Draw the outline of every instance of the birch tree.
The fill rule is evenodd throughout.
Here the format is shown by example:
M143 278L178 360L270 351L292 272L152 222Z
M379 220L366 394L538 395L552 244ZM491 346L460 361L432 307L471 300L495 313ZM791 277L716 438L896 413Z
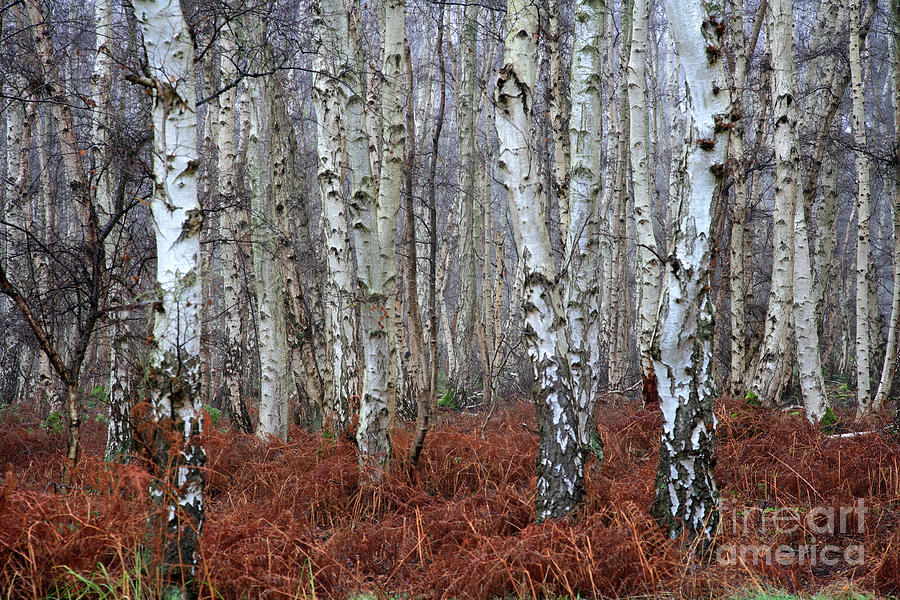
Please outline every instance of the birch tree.
M341 20L337 39L349 39L348 63L340 69L342 110L346 117L348 169L351 181L350 212L353 244L357 260L356 282L360 306L359 326L363 360L357 441L361 468L369 479L378 480L388 464L391 452L389 430L392 387L390 380L392 360L388 328L392 326L392 300L396 269L394 248L402 166L404 121L400 99L403 70L403 49L405 6L402 0L392 0L385 8L384 68L386 80L382 87L384 109L385 160L381 168L381 183L376 187L370 156L370 137L367 130L365 63L359 0L347 0L347 21Z
M522 337L531 360L535 384L533 390L539 434L537 469L537 517L539 521L566 516L583 502L585 450L578 438L578 416L568 363L568 346L563 309L549 234L543 216L540 185L531 150L533 96L536 84L537 34L538 8L527 0L508 0L503 65L497 76L495 93L496 123L500 146L499 170L509 198L518 254L522 257L524 274L523 307L525 321Z
M152 91L154 146L152 213L157 245L156 277L160 295L154 309L153 346L146 381L151 400L152 413L159 428L153 458L158 472L151 488L151 496L160 506L160 517L153 535L159 535L162 552L161 574L167 586L163 594L170 599L196 596L196 567L199 557L199 540L204 524L204 467L206 459L202 439L199 357L200 325L200 256L199 239L203 218L197 196L198 141L193 72L194 60L193 42L178 0L134 0L135 16L142 29L149 77L131 79L147 86Z
M436 175L441 133L443 129L446 107L446 69L444 61L444 9L442 5L439 9L436 48L440 83L438 106L432 138L432 147L429 170L428 185L428 206L430 235L429 246L428 297L428 360L426 395L419 399L415 433L407 459L413 468L417 465L424 442L437 402L438 370L439 360L438 336L437 265L438 229L436 190Z
M816 319L816 299L814 289L812 257L809 241L808 222L808 212L802 192L803 172L800 156L799 130L795 130L792 135L791 150L794 172L793 190L794 208L793 312L794 332L801 387L806 417L810 422L818 423L826 414L825 384L822 368L820 339ZM772 34L778 41L772 41L780 46L788 43L787 51L777 55L787 62L775 68L776 81L780 76L788 77L789 90L795 88L793 71L791 45L793 41L793 4L791 0L773 0L772 5L773 24ZM791 104L797 104L792 93Z
M610 85L610 90L615 90L615 101L611 92L609 100L611 113L610 118L614 135L610 143L616 147L614 162L610 160L610 188L608 198L612 215L611 226L612 244L609 260L611 264L608 289L609 330L608 375L610 389L622 391L628 369L631 316L630 295L628 291L628 234L627 227L629 155L630 113L628 90L628 63L624 57L630 56L632 40L632 25L634 0L624 0L622 4L622 30L620 52L621 59L618 86Z
M389 462L391 450L388 430L396 394L396 381L390 376L396 363L396 343L392 329L396 280L396 261L395 248L406 132L402 101L402 87L405 55L404 50L406 7L405 0L387 0L385 7L381 95L382 122L381 129L382 141L381 164L375 213L377 229L378 249L374 266L380 271L378 281L380 285L370 290L376 303L374 313L381 311L383 317L375 322L373 313L363 328L363 342L366 359L365 371L372 385L367 387L364 380L357 435L361 461L370 468L383 469Z
M304 277L306 265L319 263L313 251L307 211L301 199L305 196L300 190L303 183L303 175L299 165L300 143L286 110L284 86L276 74L269 81L269 119L270 151L272 155L272 184L273 204L279 217L272 223L278 230L277 253L285 295L285 328L290 358L290 368L295 388L301 401L301 422L309 428L320 428L326 389L331 376L323 366L326 361L316 349L328 346L322 339L322 333L313 323L314 299L312 308L307 300L309 288L314 298L319 296L320 281L314 268L310 277Z
M748 364L750 360L746 328L746 310L752 299L752 292L747 284L744 259L749 255L752 229L747 216L750 197L744 155L745 126L743 120L734 121L728 137L729 149L728 154L733 165L734 193L732 216L729 270L731 337L731 367L729 382L732 394L742 396L746 393L745 381ZM732 113L741 114L745 105L747 65L754 51L767 7L765 0L760 4L750 37L749 43L746 43L743 25L744 0L731 0L731 11L735 25L728 29L730 44L734 57L733 76Z
M865 110L865 93L862 66L867 58L864 42L861 38L860 15L862 0L851 3L849 25L849 54L852 104L851 121L855 146L855 158L858 184L856 200L857 225L856 254L856 334L855 345L857 380L857 415L861 416L871 411L870 382L869 297L868 281L870 269L869 249L870 207L870 164L865 150L867 143L867 126Z
M272 77L265 77L248 82L253 89L250 95L247 169L251 208L252 254L257 295L256 312L260 374L259 418L256 429L257 436L275 436L287 441L289 428L289 356L285 307L287 302L278 249L281 243L279 225L284 220L286 211L275 192L274 176L277 171L275 163L278 152L270 132L273 112L270 105L275 101ZM256 16L250 16L250 37L256 46L261 46L266 56L265 63L269 66L269 48L263 41L263 27Z
M893 296L886 352L879 384L872 405L872 410L876 411L882 408L890 393L896 368L898 345L900 341L900 160L895 153L894 179L893 228L894 237L893 246ZM894 152L900 154L900 3L894 2L892 6L893 26L892 47L893 67L892 71L893 81L892 94L894 114Z
M566 245L571 256L565 297L567 331L570 343L569 358L573 387L579 418L579 441L589 446L594 402L598 389L597 380L599 375L591 361L591 355L599 340L599 285L593 260L598 250L598 219L601 182L602 118L601 88L603 67L601 49L606 23L606 8L602 0L581 0L575 3L575 16L571 81L570 147L571 151L569 222Z
M659 263L651 215L651 174L649 161L648 98L646 79L647 39L649 12L648 0L633 0L632 37L628 67L628 80L627 85L630 110L630 142L637 254L636 277L638 284L637 296L638 320L637 328L644 400L653 404L657 402L656 378L654 374L651 346L656 323L659 291Z
M29 173L28 149L31 127L30 122L34 118L26 119L28 102L11 100L5 104L5 177L3 189L2 266L11 277L19 270L19 262L15 257L16 232L22 228L22 212L23 190ZM12 52L11 34L23 21L20 6L13 6L3 24L2 33L4 40L2 48L4 52ZM23 75L5 77L2 86L3 95L12 98L21 95L27 87L27 83ZM34 362L35 355L33 350L23 345L23 355L13 361L22 372ZM25 396L27 387L21 377L16 385L15 396ZM0 303L0 311L6 314L12 305L4 294ZM34 113L34 108L29 109Z
M346 41L336 35L335 21L342 18L339 9L340 3L333 0L323 0L315 7L314 28L317 45L313 98L317 116L318 181L322 204L322 220L325 236L328 273L325 306L329 336L329 366L333 379L329 397L326 401L326 427L339 433L349 426L351 416L351 398L358 392L354 344L356 320L351 301L355 295L350 252L350 239L344 192L344 165L343 154L346 143L339 85L333 74L331 52L335 52L340 62L347 54Z
M60 335L55 348L45 341L40 344L46 360L66 386L67 457L69 466L73 468L77 464L80 452L80 434L81 418L79 402L80 373L95 326L103 313L101 303L103 246L89 178L83 160L83 153L76 135L75 119L68 101L51 102L50 110L57 122L56 131L60 145L64 170L70 188L74 215L72 225L80 226L80 234L72 231L70 237L81 237L80 256L88 272L86 317L69 328L70 335ZM39 61L39 73L52 97L66 99L67 95L55 56L49 31L38 0L25 0L25 13L30 23ZM40 338L33 315L30 320L23 312L36 335ZM4 292L13 290L4 285ZM17 300L20 311L24 306Z
M252 432L252 426L241 390L242 358L241 333L242 329L241 308L243 300L241 266L242 251L239 242L243 235L241 222L242 218L236 183L237 163L237 152L235 146L235 108L237 100L237 87L233 85L237 76L237 48L235 26L234 22L226 22L219 35L221 77L223 86L230 86L219 96L216 132L218 156L218 184L219 200L222 205L221 222L223 238L221 253L223 272L223 295L224 305L223 318L225 343L223 369L223 388L225 400L233 418L245 433Z
M709 538L717 528L716 489L712 474L715 422L713 403L715 396L711 374L711 341L714 330L709 288L709 269L715 204L723 172L726 147L726 124L739 115L729 113L730 101L724 78L722 55L721 4L696 0L686 3L666 0L666 13L679 58L685 74L689 119L683 155L676 174L678 195L673 200L673 244L665 266L658 327L653 346L654 368L658 383L662 416L662 434L653 513L659 522L667 526L673 539L684 532L693 537Z
M779 16L773 17L768 38L774 72L772 88L774 132L773 137L776 156L775 193L773 217L773 262L770 291L762 343L751 388L752 393L765 405L776 405L787 383L791 363L788 351L792 331L791 322L793 290L794 232L794 195L799 157L794 144L796 133L796 116L791 63L791 16L783 13L791 8L777 2L771 2L772 11L778 11Z
M96 56L91 81L93 162L95 174L96 202L104 217L109 222L117 218L114 197L114 175L112 171L111 132L114 116L112 111L113 57L109 44L113 37L113 10L108 0L97 0L94 4L96 30L95 35ZM105 460L110 461L127 459L131 444L130 417L130 401L131 393L125 343L127 331L124 325L127 319L127 313L122 317L114 316L108 338L110 373L107 388L107 400L109 408ZM121 229L117 228L118 235L108 235L105 240L106 269L112 273L116 267L117 242L121 239ZM122 303L120 286L111 278L109 294L113 303Z
M474 205L476 194L476 179L480 167L477 162L477 134L478 106L476 100L477 59L478 53L477 40L479 5L475 0L467 0L464 12L459 46L460 58L460 79L457 108L459 163L459 236L458 241L460 302L454 339L454 356L458 364L452 365L456 391L464 395L468 392L468 368L473 349L474 330L473 325L477 319L476 310L477 275L475 245L476 223Z

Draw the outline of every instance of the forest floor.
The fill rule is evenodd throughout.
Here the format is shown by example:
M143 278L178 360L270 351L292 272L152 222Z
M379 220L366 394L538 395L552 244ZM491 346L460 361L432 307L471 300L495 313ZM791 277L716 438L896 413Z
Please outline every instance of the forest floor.
M427 439L419 467L411 476L397 468L379 487L360 486L354 449L350 441L323 438L292 428L290 442L262 445L252 436L236 434L207 422L208 490L200 572L203 598L571 598L580 597L729 598L772 590L837 598L881 597L900 591L900 446L886 433L832 438L806 423L798 411L768 411L731 399L718 402L717 477L723 502L723 523L711 554L701 561L688 546L666 539L647 512L653 497L660 418L658 410L616 405L598 405L596 419L605 444L605 461L587 467L587 503L577 520L535 525L536 439L533 408L526 402L509 403L496 413L481 440L482 414L443 411ZM72 488L55 488L63 463L65 436L59 427L7 407L0 415L0 467L6 471L0 489L0 598L136 597L136 586L152 587L134 559L147 530L149 474L138 465L112 466L101 463L105 426L97 420L88 421L84 436L84 457L72 477ZM393 431L394 448L403 456L411 440L410 424ZM103 593L101 583L116 589Z

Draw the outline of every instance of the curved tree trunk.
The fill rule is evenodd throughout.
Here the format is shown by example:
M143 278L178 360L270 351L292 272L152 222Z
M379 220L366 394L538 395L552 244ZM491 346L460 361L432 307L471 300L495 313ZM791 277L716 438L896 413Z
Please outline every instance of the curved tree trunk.
M87 320L69 328L73 335L61 335L61 343L72 343L68 350L61 350L60 354L68 358L69 364L61 371L62 363L57 364L45 350L46 358L63 381L67 388L67 423L69 435L67 456L74 462L70 465L73 469L78 456L80 423L77 393L73 395L71 386L77 386L82 362L99 313L97 291L100 287L99 274L105 261L103 247L100 243L96 208L84 164L83 153L76 138L75 121L70 104L65 101L51 103L51 113L56 122L56 131L62 153L62 160L66 178L72 193L75 218L71 220L72 227L79 224L84 241L82 252L85 263L93 266L90 274L94 283L94 296L88 301L91 305ZM41 75L47 87L47 93L54 98L67 98L56 62L49 31L38 0L25 0L25 8L32 27L32 34L39 58ZM49 136L50 130L49 126L45 132ZM97 264L97 256L103 261Z
M412 468L416 468L437 400L438 359L437 253L438 239L437 226L436 177L440 138L445 117L446 99L446 76L443 47L444 33L444 8L439 6L436 47L440 84L439 101L432 143L428 182L428 200L430 239L429 248L428 297L428 362L426 372L426 384L424 392L419 398L415 434L407 458Z

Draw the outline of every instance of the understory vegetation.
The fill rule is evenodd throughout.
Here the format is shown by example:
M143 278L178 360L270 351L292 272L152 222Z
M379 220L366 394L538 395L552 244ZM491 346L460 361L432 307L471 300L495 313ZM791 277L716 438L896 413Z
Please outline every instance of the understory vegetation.
M718 401L717 466L723 520L713 548L742 547L772 548L809 544L864 547L864 560L825 565L806 560L782 566L742 555L734 564L716 563L715 549L702 560L691 545L667 539L649 515L657 464L660 417L658 409L602 403L595 416L605 445L602 469L595 457L586 470L587 501L579 517L535 524L536 432L533 406L523 401L505 404L494 416L481 439L482 414L443 410L414 473L397 467L376 486L361 486L355 447L348 438L330 439L292 427L289 441L264 444L253 435L235 433L223 417L215 427L207 414L207 503L199 571L201 598L604 598L791 598L798 594L847 599L883 597L900 589L900 448L888 431L837 438L808 423L800 412L760 408L740 398ZM85 457L71 477L71 487L54 485L65 458L65 436L23 410L6 409L0 425L0 463L6 470L0 490L0 588L3 598L154 598L153 551L146 548L150 475L139 458L129 465L103 464L104 424L92 419L84 429ZM801 516L812 507L851 507L861 499L866 504L864 531L815 535L803 519L780 532L764 520L780 508ZM394 448L408 448L413 432L408 424L392 430ZM849 412L839 408L834 431L843 433Z

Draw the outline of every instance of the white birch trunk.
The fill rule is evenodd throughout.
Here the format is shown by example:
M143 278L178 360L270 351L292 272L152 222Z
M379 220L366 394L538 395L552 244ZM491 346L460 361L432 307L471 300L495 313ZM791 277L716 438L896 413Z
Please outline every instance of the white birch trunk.
M509 0L507 4L507 29L503 68L499 72L495 91L496 121L500 147L499 168L509 198L518 252L524 259L524 293L523 306L525 321L522 337L531 359L535 381L534 390L539 435L537 497L537 520L564 517L583 502L584 447L579 443L577 407L573 393L568 363L568 346L563 308L549 235L542 210L540 184L530 148L532 123L533 93L536 84L537 34L537 7L524 0Z
M554 153L550 171L550 182L557 201L561 232L568 232L570 219L569 196L571 159L569 131L570 108L569 93L567 84L571 69L566 67L564 59L567 55L565 44L567 33L564 26L564 3L560 0L549 0L548 5L549 32L545 43L550 65L548 86L550 86L548 102L549 122L552 132ZM567 246L568 236L562 233L562 254L566 256L569 251Z
M575 6L575 21L571 84L570 146L571 152L571 174L569 196L569 215L566 245L571 256L567 278L565 301L569 342L569 360L579 419L578 426L580 443L588 447L593 426L592 417L599 373L592 361L592 353L601 343L596 336L597 322L596 305L599 299L599 283L596 276L595 257L598 250L598 207L602 173L601 103L602 68L601 45L605 28L606 12L602 0L579 0Z
M598 352L599 358L595 364L599 367L605 367L608 382L611 381L610 375L613 351L613 323L611 306L613 302L613 248L611 211L614 183L615 170L612 166L615 162L618 148L614 142L616 134L618 118L614 99L615 81L615 55L613 41L616 37L615 20L610 13L606 20L606 29L601 39L601 63L606 65L607 109L607 132L602 131L603 122L601 118L601 137L607 137L607 155L604 164L603 185L598 210L598 226L601 263L599 280L600 290L598 327L602 346L606 348L605 357ZM610 11L606 1L603 8L604 12ZM605 366L600 362L603 358L607 359Z
M632 38L628 68L628 79L627 84L630 109L630 142L634 204L637 262L636 266L638 322L637 326L644 401L655 405L658 401L651 349L652 340L656 325L659 295L659 261L652 221L651 176L648 151L649 147L646 72L647 40L649 21L649 0L633 0Z
M328 374L326 368L320 368L316 350L328 346L321 338L322 332L312 326L311 308L307 302L306 287L311 288L313 297L317 298L318 281L316 277L304 279L302 275L309 263L317 264L310 238L308 215L301 199L305 195L299 192L304 182L298 163L299 143L286 109L284 86L275 75L268 81L270 88L268 100L270 147L272 158L272 184L273 202L278 216L273 223L277 230L277 253L285 295L285 319L291 374L298 397L300 424L311 429L320 429ZM298 247L303 249L301 254L296 251Z
M360 464L367 478L377 480L382 469L386 468L390 458L389 421L389 381L391 370L390 350L387 328L392 326L387 298L383 288L384 268L395 268L393 257L393 236L391 236L390 263L386 263L381 253L375 183L370 156L370 142L366 122L366 90L359 0L348 0L346 5L348 20L338 22L337 38L351 41L346 63L341 69L342 108L346 119L347 155L351 186L350 212L357 265L357 285L360 302L360 339L363 351L362 382L357 438ZM394 5L390 8L391 27L399 25L401 31L392 33L391 54L393 61L398 51L400 59L394 66L397 87L402 75L403 37L403 10ZM402 128L402 115L397 97L390 104ZM395 164L388 168L399 173L399 165ZM396 158L402 159L402 143Z
M36 151L41 193L35 196L31 204L18 207L17 217L24 229L34 235L38 235L46 242L50 241L50 227L45 226L44 231L40 233L34 227L33 216L39 203L48 208L53 205L50 163L48 149L52 148L52 118L49 110L42 116L38 111L26 108L26 136L24 140L26 145L30 144L30 136L33 128L32 121L37 125L37 136ZM40 351L37 360L37 370L35 378L35 397L45 404L51 412L62 412L63 404L59 392L59 384L54 375L54 369L46 353ZM49 280L48 257L39 253L32 258L34 268L37 273L35 284L38 292L48 289ZM22 161L23 166L22 181L23 186L27 181L27 164L30 160L23 145Z
M339 434L349 426L351 418L351 398L358 393L355 342L355 313L353 306L354 291L350 249L350 233L346 210L346 199L343 192L345 135L341 109L340 89L333 73L331 54L346 55L347 41L338 38L334 21L339 18L339 2L323 0L319 5L314 26L317 39L316 72L314 78L313 99L317 115L318 177L322 206L322 219L325 237L328 272L325 305L329 335L329 366L332 376L332 384L325 408L325 427Z
M91 82L91 97L93 105L92 129L95 199L98 208L106 221L110 220L116 213L113 197L114 176L112 172L112 158L110 150L110 130L112 123L112 75L113 59L108 44L113 38L113 10L108 0L97 0L94 4L95 15L96 55ZM107 388L108 414L107 440L104 459L108 461L126 460L131 447L131 436L129 420L131 391L125 353L125 347L127 314L114 313L107 341L109 355L110 373ZM104 241L106 268L111 274L116 269L116 250L121 238L121 228L117 227L115 232L110 232ZM121 292L114 278L110 278L110 300L113 305L122 304Z
M895 371L900 340L900 165L895 163L894 197L893 208L893 231L894 235L893 250L893 297L886 351L880 381L872 406L873 411L881 410L890 394ZM900 152L900 3L894 2L892 6L893 24L892 54L893 58L893 87L892 91L894 114L894 144L895 152Z
M806 417L811 423L818 423L825 415L827 407L819 337L817 328L816 303L813 290L812 269L806 220L803 206L798 197L794 209L795 248L794 263L794 294L793 313L801 389ZM773 0L773 6L780 1Z
M870 163L865 151L867 144L867 126L865 112L865 92L862 69L867 53L860 38L860 0L851 5L849 26L850 38L849 43L852 105L851 121L856 148L855 157L858 185L856 203L857 221L856 270L856 336L855 345L857 380L857 416L868 414L871 410L870 381L869 298L868 280L870 268L869 250L870 204Z
M134 0L135 16L142 29L150 79L143 82L153 90L154 160L154 190L151 207L157 241L157 280L160 290L160 301L155 305L154 340L147 380L154 416L161 427L174 429L159 433L155 456L159 479L151 487L151 496L161 505L163 521L156 533L163 537L163 576L167 582L166 597L180 598L191 595L188 582L194 579L199 555L199 539L204 523L204 474L205 454L202 443L199 355L200 327L199 313L201 297L199 239L203 217L197 198L197 171L199 163L195 104L193 43L178 0Z
M684 531L690 536L708 538L715 532L718 521L715 485L712 474L715 422L713 407L715 393L711 375L711 340L714 333L712 307L709 295L711 240L714 216L713 211L724 165L727 138L720 124L731 118L729 94L726 87L720 49L723 41L715 19L723 13L719 4L694 0L688 3L666 0L666 11L670 27L684 71L688 93L689 118L683 163L678 173L678 196L673 199L673 249L667 260L660 309L658 332L654 339L654 368L658 381L663 427L653 515L668 528L670 536L675 537Z
M378 248L373 265L379 272L378 285L369 290L377 304L375 314L380 310L383 316L377 321L372 317L363 324L363 341L368 379L364 378L357 435L361 464L377 474L379 470L387 467L391 452L388 431L396 395L396 380L391 376L396 360L396 341L393 329L396 280L396 268L395 248L405 141L405 124L402 101L402 85L404 73L404 48L406 7L405 0L388 0L385 5L381 98L382 120L382 156L375 213Z
M820 348L815 315L816 304L813 289L811 259L805 211L801 191L802 178L799 151L792 56L793 32L793 8L791 0L771 0L772 25L770 29L775 92L774 101L776 124L776 207L779 203L779 194L790 194L793 198L793 236L792 293L794 300L791 304L801 387L807 420L818 422L825 414L824 378L822 372Z
M222 317L225 342L222 372L225 402L241 430L250 434L252 428L242 395L241 382L242 367L241 336L241 307L242 301L241 251L238 240L242 237L239 202L236 186L237 164L234 132L235 126L235 108L237 100L237 87L232 87L219 96L216 132L216 139L218 154L218 188L221 213L220 221L222 242L220 248L223 273L223 292L224 307ZM237 76L235 63L238 59L236 37L232 23L228 23L221 30L219 35L221 86L231 85Z
M478 165L477 138L478 109L476 101L477 58L478 54L477 39L479 7L475 0L470 0L465 6L459 49L461 55L460 78L457 112L459 159L459 241L458 246L459 272L459 307L453 341L455 362L451 374L456 393L465 395L471 390L469 368L473 351L473 325L478 318L476 309L477 275L475 245L475 233L476 227L474 206L476 194L476 176L485 165Z
M612 214L611 228L612 236L610 292L609 385L611 389L618 391L623 389L629 365L629 348L631 323L630 296L628 289L628 253L627 222L628 202L630 113L627 82L628 65L624 57L630 55L634 0L624 0L622 7L621 63L619 81L616 87L611 86L611 90L615 89L615 100L611 95L609 102L617 105L616 118L613 122L614 140L616 148L614 173L610 198Z
M280 232L277 228L285 215L284 206L278 207L272 178L275 170L273 145L270 136L263 133L270 130L262 116L270 114L269 107L272 101L272 82L267 78L251 82L253 89L250 97L247 171L251 205L253 261L257 296L256 311L260 376L259 418L255 432L259 437L275 436L287 441L289 428L289 380L290 375L285 310L285 292L278 252ZM252 40L261 43L260 23L252 16Z
M730 129L728 153L733 165L734 191L731 230L729 285L730 290L731 358L729 381L730 393L741 397L745 392L745 382L747 362L747 353L744 248L747 224L746 220L749 197L744 159L744 126L740 118ZM732 9L735 23L729 30L731 46L735 56L734 85L731 97L733 114L743 113L747 60L743 26L744 0L733 0Z
M772 88L775 155L776 159L774 211L773 216L773 262L770 292L763 339L751 389L760 402L769 407L777 404L789 377L791 361L788 352L791 330L793 286L793 267L795 239L794 230L794 205L799 163L798 150L795 145L797 120L794 105L796 101L793 93L791 16L773 17L768 41L772 57L773 71ZM787 9L778 8L784 3L772 2L772 10L782 12Z
M21 205L23 199L21 191L25 182L27 170L27 151L24 155L26 111L24 102L10 100L6 100L4 105L5 109L5 180L3 186L3 204L0 211L6 224L2 225L0 230L2 254L2 265L11 278L18 278L18 261L14 258L18 252L16 246L20 237L15 228L21 227ZM23 76L4 77L2 89L5 96L12 98L23 93L26 86ZM21 23L20 9L15 8L10 10L0 33L5 40L10 38L13 30ZM19 373L24 374L31 371L35 356L30 348L21 345L23 351L17 361ZM27 397L30 387L28 377L20 376L14 396ZM7 314L15 305L4 295L0 295L0 314ZM1 47L4 52L11 52L14 46L5 44ZM15 352L15 341L9 340L12 352ZM9 347L4 343L4 351Z

